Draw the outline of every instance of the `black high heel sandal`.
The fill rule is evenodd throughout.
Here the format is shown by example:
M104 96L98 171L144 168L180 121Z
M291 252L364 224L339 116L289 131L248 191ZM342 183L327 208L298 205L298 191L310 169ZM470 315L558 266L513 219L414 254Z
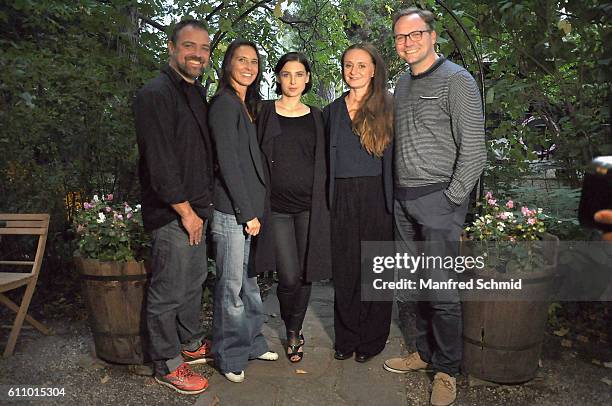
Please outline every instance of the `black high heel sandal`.
M289 361L293 363L297 363L301 361L304 355L302 347L303 347L305 341L302 333L298 336L293 332L288 332L287 337L287 350L286 354ZM291 343L297 341L296 345Z

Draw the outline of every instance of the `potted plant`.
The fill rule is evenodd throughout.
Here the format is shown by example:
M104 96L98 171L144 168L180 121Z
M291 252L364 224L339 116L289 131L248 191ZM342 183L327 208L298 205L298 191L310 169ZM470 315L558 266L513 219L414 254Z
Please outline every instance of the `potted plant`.
M147 284L149 275L144 260L150 244L142 224L140 205L131 206L127 203L115 202L111 194L99 197L95 194L92 200L84 203L75 215L73 225L77 238L77 249L74 256L75 263L81 274L83 292L89 314L89 322L93 335L97 356L107 361L125 364L143 364L145 352L143 347L146 343L145 335L144 314Z
M481 213L466 229L468 240L465 244L470 252L484 257L486 267L470 277L503 282L516 289L488 291L466 291L463 295L464 339L464 370L470 375L480 379L503 383L518 383L528 381L534 377L538 367L541 347L548 315L549 300L554 286L557 261L558 241L556 237L546 233L546 224L548 217L541 208L531 208L517 204L512 200L500 201L489 191L479 205Z

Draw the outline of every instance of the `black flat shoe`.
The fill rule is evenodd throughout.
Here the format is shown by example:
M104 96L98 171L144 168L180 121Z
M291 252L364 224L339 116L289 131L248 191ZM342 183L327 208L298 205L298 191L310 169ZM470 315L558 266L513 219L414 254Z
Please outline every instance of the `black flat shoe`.
M345 360L352 357L353 355L353 351L346 353L336 350L334 354L334 358L338 360Z
M370 360L370 359L374 356L365 354L357 353L355 357L355 361L362 363L364 363Z

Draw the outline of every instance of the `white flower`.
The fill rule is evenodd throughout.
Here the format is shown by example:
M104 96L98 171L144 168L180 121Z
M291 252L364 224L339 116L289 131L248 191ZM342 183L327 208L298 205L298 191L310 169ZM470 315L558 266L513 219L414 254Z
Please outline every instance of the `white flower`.
M106 216L102 213L99 213L98 216L97 223L102 223L106 220Z
M140 210L141 209L141 205L139 204L138 204L135 206L137 210Z
M97 194L93 196L93 200L96 202L100 201L99 200L99 196Z

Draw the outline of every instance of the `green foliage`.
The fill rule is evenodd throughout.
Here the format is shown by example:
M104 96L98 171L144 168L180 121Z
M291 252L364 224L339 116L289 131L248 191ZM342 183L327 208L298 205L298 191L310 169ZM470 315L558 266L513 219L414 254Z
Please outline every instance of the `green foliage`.
M512 189L511 193L518 200L527 205L533 205L539 207L545 207L547 211L547 215L545 221L548 232L555 235L562 240L583 240L588 239L588 232L582 229L577 218L577 214L581 191L579 188L562 187L548 191L542 188L522 186Z
M611 6L599 0L542 2L534 1L495 1L461 2L459 6L474 14L478 31L474 33L487 63L487 108L489 112L487 126L492 129L490 138L511 140L511 150L504 164L527 171L527 160L534 159L517 141L521 137L531 152L535 145L551 146L555 142L557 149L554 158L567 169L560 174L569 185L579 185L582 169L594 156L612 154L612 139L609 126L610 111L605 102L610 96L610 62L609 54ZM544 129L535 131L521 125L528 114L549 119ZM501 174L511 181L519 177L519 172L513 177L511 173ZM494 174L500 167L491 167L489 173Z
M121 25L124 21L120 10L92 1L81 0L66 6L65 2L49 0L43 2L24 0L2 8L8 19L2 25L3 36L0 63L0 94L2 135L0 141L3 158L0 162L0 194L4 196L0 209L6 211L48 211L54 214L54 229L63 229L67 224L65 197L73 191L88 195L94 190L126 196L135 195L138 189L135 180L135 160L137 156L131 110L131 100L134 92L151 73L154 59L132 46Z

